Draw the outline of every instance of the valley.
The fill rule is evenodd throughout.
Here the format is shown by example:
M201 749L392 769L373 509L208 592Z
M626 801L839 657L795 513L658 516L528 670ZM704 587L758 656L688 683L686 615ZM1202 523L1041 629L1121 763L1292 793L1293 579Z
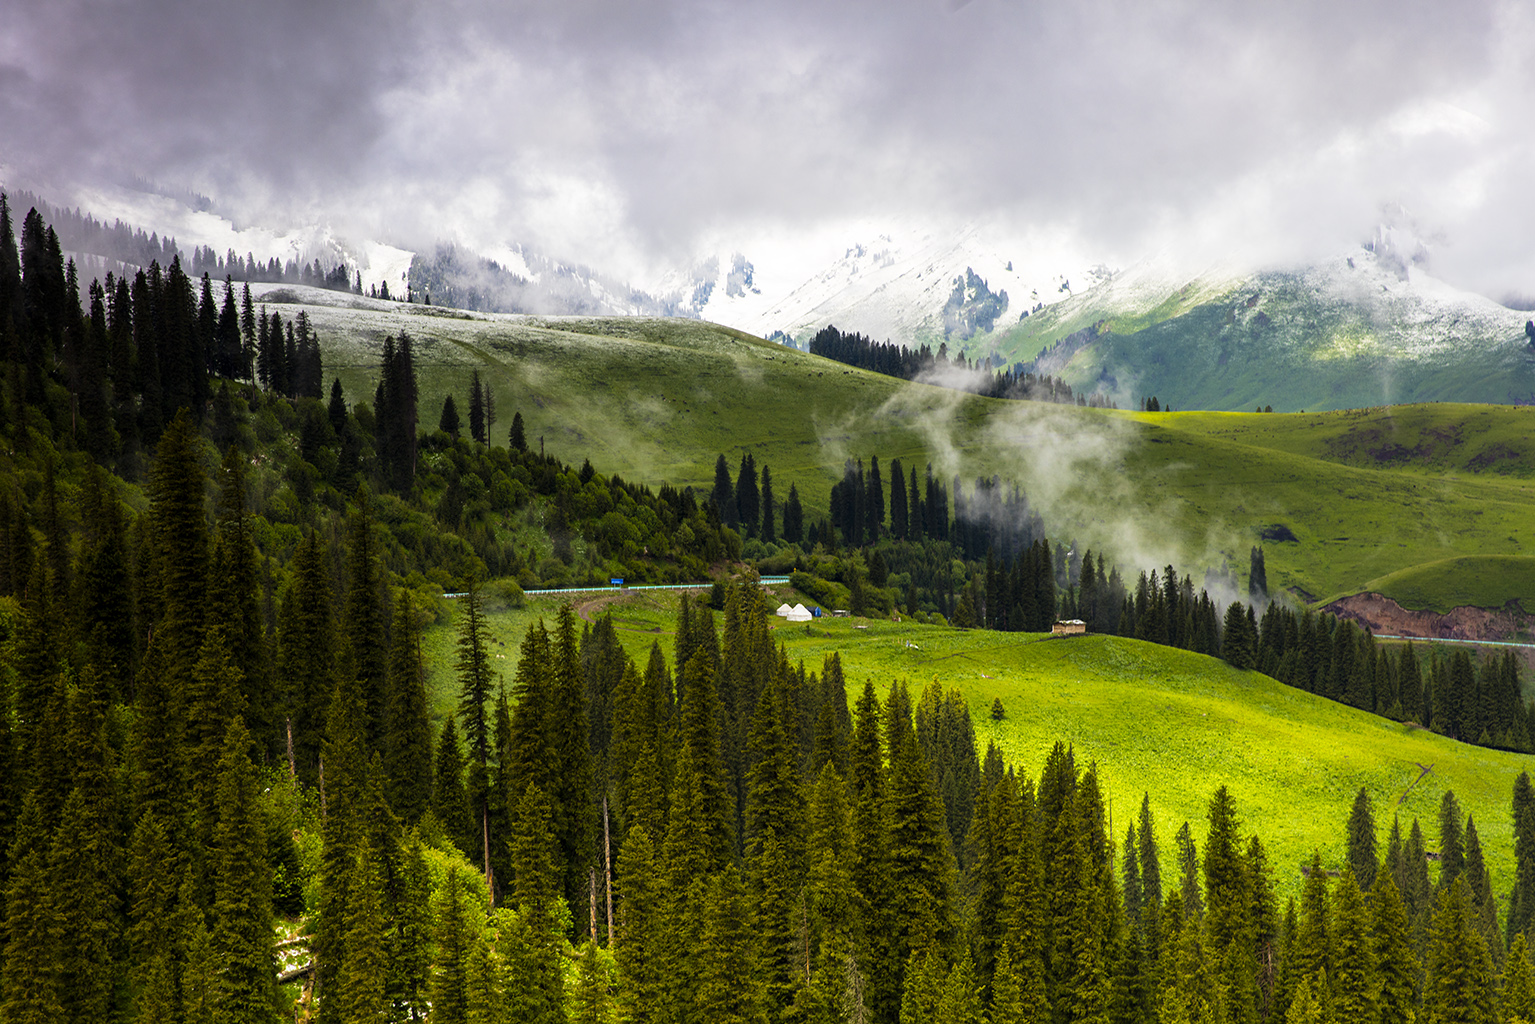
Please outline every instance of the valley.
M862 371L697 321L484 315L285 286L265 286L255 294L287 319L302 310L319 331L327 367L354 399L371 400L383 338L406 329L417 342L422 423L432 426L445 396L457 392L461 406L471 371L479 371L496 396L498 444L514 409L523 415L530 442L632 481L707 488L719 453L733 465L745 451L772 468L782 491L797 483L810 512L818 516L845 459L898 458L968 484L982 474L1018 483L1055 535L1149 569L1172 563L1184 571L1243 565L1249 546L1265 543L1271 583L1306 602L1327 602L1368 590L1370 582L1432 563L1444 563L1414 600L1437 598L1484 575L1463 558L1535 558L1526 510L1535 498L1535 410L1520 407L1430 404L1291 414L1141 413L986 399ZM1522 582L1494 604L1535 597ZM1264 541L1265 532L1295 539Z

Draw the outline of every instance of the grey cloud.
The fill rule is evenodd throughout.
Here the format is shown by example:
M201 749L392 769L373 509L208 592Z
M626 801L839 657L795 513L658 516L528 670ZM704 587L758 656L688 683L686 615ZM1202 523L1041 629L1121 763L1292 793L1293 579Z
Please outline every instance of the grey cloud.
M1365 231L1382 202L1403 201L1445 232L1447 272L1482 281L1528 272L1473 255L1516 250L1511 225L1529 217L1517 169L1532 154L1523 140L1532 25L1519 6L1487 0L1456 4L1084 0L1080 3L927 0L729 4L714 2L416 3L30 3L0 0L0 13L18 27L0 61L25 88L0 90L0 127L25 162L81 173L111 169L181 178L255 210L316 210L416 246L449 234L480 245L521 238L560 254L625 270L651 260L686 261L702 233L767 222L809 228L832 219L903 216L1009 223L1066 223L1103 254L1125 261L1167 237L1246 233L1245 246L1285 253ZM1438 131L1407 138L1384 127L1402 111L1437 100L1471 105L1491 129L1481 140ZM1480 200L1469 202L1457 180L1481 163ZM1498 146L1520 158L1498 164Z

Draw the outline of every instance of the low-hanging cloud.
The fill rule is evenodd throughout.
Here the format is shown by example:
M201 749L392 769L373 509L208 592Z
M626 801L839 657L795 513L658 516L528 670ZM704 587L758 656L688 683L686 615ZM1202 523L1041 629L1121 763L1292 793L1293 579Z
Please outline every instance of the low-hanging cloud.
M1104 554L1131 574L1172 564L1181 572L1221 567L1230 558L1242 558L1250 541L1238 530L1218 520L1204 520L1196 530L1176 529L1179 516L1172 490L1158 488L1154 472L1177 474L1185 468L1173 464L1157 471L1126 472L1135 463L1147 429L1125 417L1044 402L1014 401L994 403L978 424L973 419L972 399L963 393L914 384L903 387L863 420L822 430L823 461L834 466L850 454L838 439L882 422L898 421L918 432L936 473L946 481L961 480L974 515L1005 515L1011 511L978 505L977 477L995 477L1003 487L993 495L999 502L1014 485L1021 489L1032 511L1040 515L1052 541L1076 540L1082 546Z
M1535 291L1535 259L1521 235L1530 221L1535 25L1525 4L1495 0L1449 4L1304 0L1281 4L1108 0L1046 6L1013 0L870 0L724 5L692 0L574 0L563 4L386 0L99 4L84 0L0 0L0 129L6 166L35 182L136 174L198 188L243 218L329 219L342 230L421 248L443 239L489 248L515 240L631 276L691 260L701 237L761 229L811 232L829 222L900 217L1068 229L1104 259L1121 264L1172 240L1200 258L1230 250L1256 262L1300 258L1365 236L1386 201L1413 209L1435 237L1435 271L1476 288Z

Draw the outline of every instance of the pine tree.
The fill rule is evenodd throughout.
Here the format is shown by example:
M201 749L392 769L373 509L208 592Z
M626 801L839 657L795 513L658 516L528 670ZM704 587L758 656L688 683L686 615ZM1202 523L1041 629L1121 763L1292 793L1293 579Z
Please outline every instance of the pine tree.
M797 544L804 540L803 521L803 511L800 499L797 492L797 485L791 483L790 491L784 507L782 536L785 541Z
M581 906L588 891L588 866L593 849L593 789L594 767L588 736L588 717L585 680L581 670L573 610L566 604L559 610L551 655L553 675L552 700L546 725L550 755L551 788L546 792L552 809L551 823L556 842L556 864L563 880L559 890L570 906Z
M517 907L541 928L552 918L557 890L549 802L536 784L530 783L520 795L513 815L510 841L513 891Z
M509 433L509 447L514 451L521 453L527 452L527 445L524 421L520 411L515 411Z
M1532 966L1524 932L1517 933L1510 947L1502 982L1502 1011L1503 1019L1510 1022L1535 1020L1535 970Z
M404 852L403 867L400 876L399 896L386 939L390 985L388 990L394 1019L420 1019L420 1008L426 1005L431 971L429 952L431 933L430 879L421 841L413 834Z
M593 941L589 940L580 947L576 957L576 982L571 1002L570 1024L609 1024L613 1019L614 1006L613 977L613 957Z
M1457 878L1451 882L1441 898L1433 927L1427 974L1423 992L1423 1009L1429 1020L1462 1021L1471 1024L1488 1024L1493 1020L1491 964L1486 946L1477 927L1468 887L1464 878Z
M948 973L941 953L935 945L913 950L906 961L904 990L901 998L899 1024L925 1024L938 1020Z
M298 776L306 785L316 785L328 703L332 694L328 683L333 677L332 653L334 649L331 584L327 566L328 554L313 531L299 545L288 568L289 582L282 603L279 621L280 678L287 681L288 691L282 695L285 713L285 732L291 737L292 755Z
M342 966L335 979L334 989L327 997L337 1003L337 1019L345 1024L379 1019L384 1013L386 968L384 949L384 923L379 890L381 881L370 844L364 842L359 844L352 860L348 889L351 895L342 924Z
M468 970L471 953L479 937L480 929L473 920L477 912L457 868L450 867L438 896L436 912L436 941L437 953L431 991L432 1019L435 1024L467 1024L468 1000Z
M4 997L0 1005L7 1022L47 1024L63 1019L61 981L57 956L61 925L49 876L47 834L38 800L33 794L27 795L9 854L11 873L5 892L6 922L5 955L0 974Z
M432 747L418 622L409 594L403 589L398 599L391 631L392 636L385 687L385 723L383 751L386 794L390 805L406 826L413 826L429 808L432 779Z
M448 715L436 746L436 761L433 784L431 810L443 827L446 834L468 857L479 850L481 845L477 840L467 791L464 784L464 761L454 717Z
M717 674L708 650L699 648L683 668L677 743L688 750L688 764L695 791L680 808L675 797L672 801L673 818L681 810L691 832L697 836L703 858L702 870L712 872L723 866L734 850L733 803L728 790L719 724L723 716L717 684Z
M1369 891L1374 885L1378 867L1378 849L1375 825L1369 795L1365 788L1361 787L1356 795L1348 823L1347 846L1349 863L1352 869L1353 876L1361 890Z
M352 889L359 846L369 843L367 802L371 796L367 776L363 708L349 660L344 657L332 681L333 698L326 714L326 734L323 749L322 849L319 870L318 913L310 946L315 958L315 990L319 1003L321 1024L337 1022L346 999L346 927L360 896Z
M756 536L760 520L760 495L754 458L749 452L743 455L734 493L734 503L740 523L746 536Z
M384 692L388 653L388 592L380 577L371 495L365 487L360 487L355 497L355 505L348 519L346 568L347 584L342 617L347 645L353 664L363 706L365 736L370 748L377 748L382 742L384 714Z
M484 445L487 441L487 427L485 419L484 393L477 368L471 374L469 411L470 437L476 442Z
M1253 546L1250 552L1250 566L1248 591L1250 604L1257 605L1267 602L1269 594L1264 556L1261 546Z
M986 1024L987 1020L980 996L980 992L970 955L966 950L954 964L948 975L934 1020L950 1024Z
M912 952L933 943L947 943L952 929L951 900L954 889L954 861L941 801L914 732L907 732L901 746L892 753L889 786L889 859L891 916L898 930L895 949L902 962Z
M220 763L226 746L230 719L244 714L243 673L233 664L223 625L214 625L207 631L186 692L185 721L182 741L193 806L197 815L197 846L206 848L212 840L219 814Z
M1377 1009L1381 1020L1412 1021L1417 999L1416 986L1419 968L1406 909L1390 872L1379 872L1370 898L1372 951L1377 972L1376 981L1378 986Z
M697 984L694 1019L725 1024L746 1024L764 1019L759 1000L759 987L751 982L755 972L752 959L751 910L739 870L732 864L710 879L705 906L705 922L696 960Z
M1535 920L1535 788L1527 772L1521 772L1513 785L1512 812L1514 827L1515 876L1509 906L1506 935L1508 945L1512 947L1514 936L1524 933L1528 944L1530 937L1531 925Z
M1485 863L1474 819L1468 816L1465 834L1466 865L1464 875L1471 898L1477 926L1495 963L1501 962L1503 950L1497 924L1497 912L1489 873Z
M483 850L477 850L477 862L489 875L489 781L491 738L491 721L487 706L491 693L491 684L488 649L490 640L483 618L478 582L471 577L466 595L462 601L463 613L460 617L456 669L460 684L459 714L462 718L470 756L468 786L471 813L482 834Z
M778 534L776 527L776 519L777 507L769 467L764 464L761 474L760 502L761 506L761 523L760 534L763 541L770 544L776 542Z
M64 802L52 839L49 869L59 930L58 964L64 1012L74 1019L107 1019L109 1008L120 996L122 909L119 895L122 885L119 795L106 725L108 707L94 668L87 666L67 698L68 733L60 753L72 766L69 795Z
M1287 960L1294 963L1293 976L1302 979L1313 978L1319 974L1325 975L1332 970L1333 963L1331 910L1325 875L1321 868L1319 853L1314 852L1302 890L1301 916L1293 953Z
M615 954L623 982L619 994L619 1008L624 1020L639 1024L657 1021L666 966L663 954L665 921L662 916L665 903L665 895L650 834L642 825L629 829L618 858Z
M1369 914L1363 894L1350 866L1346 866L1335 889L1334 912L1334 961L1332 1010L1339 1020L1373 1020L1376 1016L1376 994L1379 984L1376 971L1375 950L1371 942Z
M806 872L804 837L807 811L800 783L798 749L784 732L783 707L775 682L771 679L757 701L751 729L746 851L754 902L759 909L755 928L759 942L757 960L765 985L764 995L771 1015L783 1012L792 998L798 927L794 905Z
M1445 891L1465 870L1465 856L1461 809L1452 791L1447 790L1442 797L1438 818L1440 841L1440 868L1436 892Z
M850 870L857 914L864 924L864 939L868 948L868 1004L876 1019L887 1019L899 1012L900 995L899 979L903 961L897 958L895 929L890 925L890 884L887 786L881 737L881 708L871 681L867 680L856 706L855 729L850 751L850 783L852 802L852 839Z
M200 443L191 415L183 409L167 427L158 444L150 481L150 516L157 580L157 599L161 612L156 644L173 693L185 685L185 674L197 659L205 617L208 568L208 529L204 506L204 477L199 458Z
M258 777L248 755L252 740L239 716L230 719L218 765L218 823L213 832L214 889L212 949L222 969L217 977L214 1001L220 1021L271 1023L275 1018L276 953L272 927L271 874L266 853L265 828L258 802Z

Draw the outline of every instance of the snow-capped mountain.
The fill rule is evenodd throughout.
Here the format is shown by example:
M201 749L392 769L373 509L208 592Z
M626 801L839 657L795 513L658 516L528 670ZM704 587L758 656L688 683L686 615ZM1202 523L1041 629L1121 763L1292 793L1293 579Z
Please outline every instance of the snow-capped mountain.
M807 266L803 260L760 266L736 251L700 259L680 290L689 291L693 306L702 318L761 336L789 336L803 346L814 332L828 325L906 344L966 342L1018 322L1024 314L1052 304L1106 277L1109 271L1059 247L997 241L973 225L948 232L896 226L855 233L841 253L818 265Z
M1431 253L1408 233L1386 227L1358 246L1298 266L1248 272L1224 265L1192 273L1164 258L1150 258L1014 327L998 348L1005 361L1023 363L1028 371L1061 377L1079 390L1104 392L1123 405L1152 394L1177 408L1242 409L1271 405L1277 410L1341 408L1415 401L1535 402L1535 345L1525 327L1529 315L1435 278L1430 271Z

